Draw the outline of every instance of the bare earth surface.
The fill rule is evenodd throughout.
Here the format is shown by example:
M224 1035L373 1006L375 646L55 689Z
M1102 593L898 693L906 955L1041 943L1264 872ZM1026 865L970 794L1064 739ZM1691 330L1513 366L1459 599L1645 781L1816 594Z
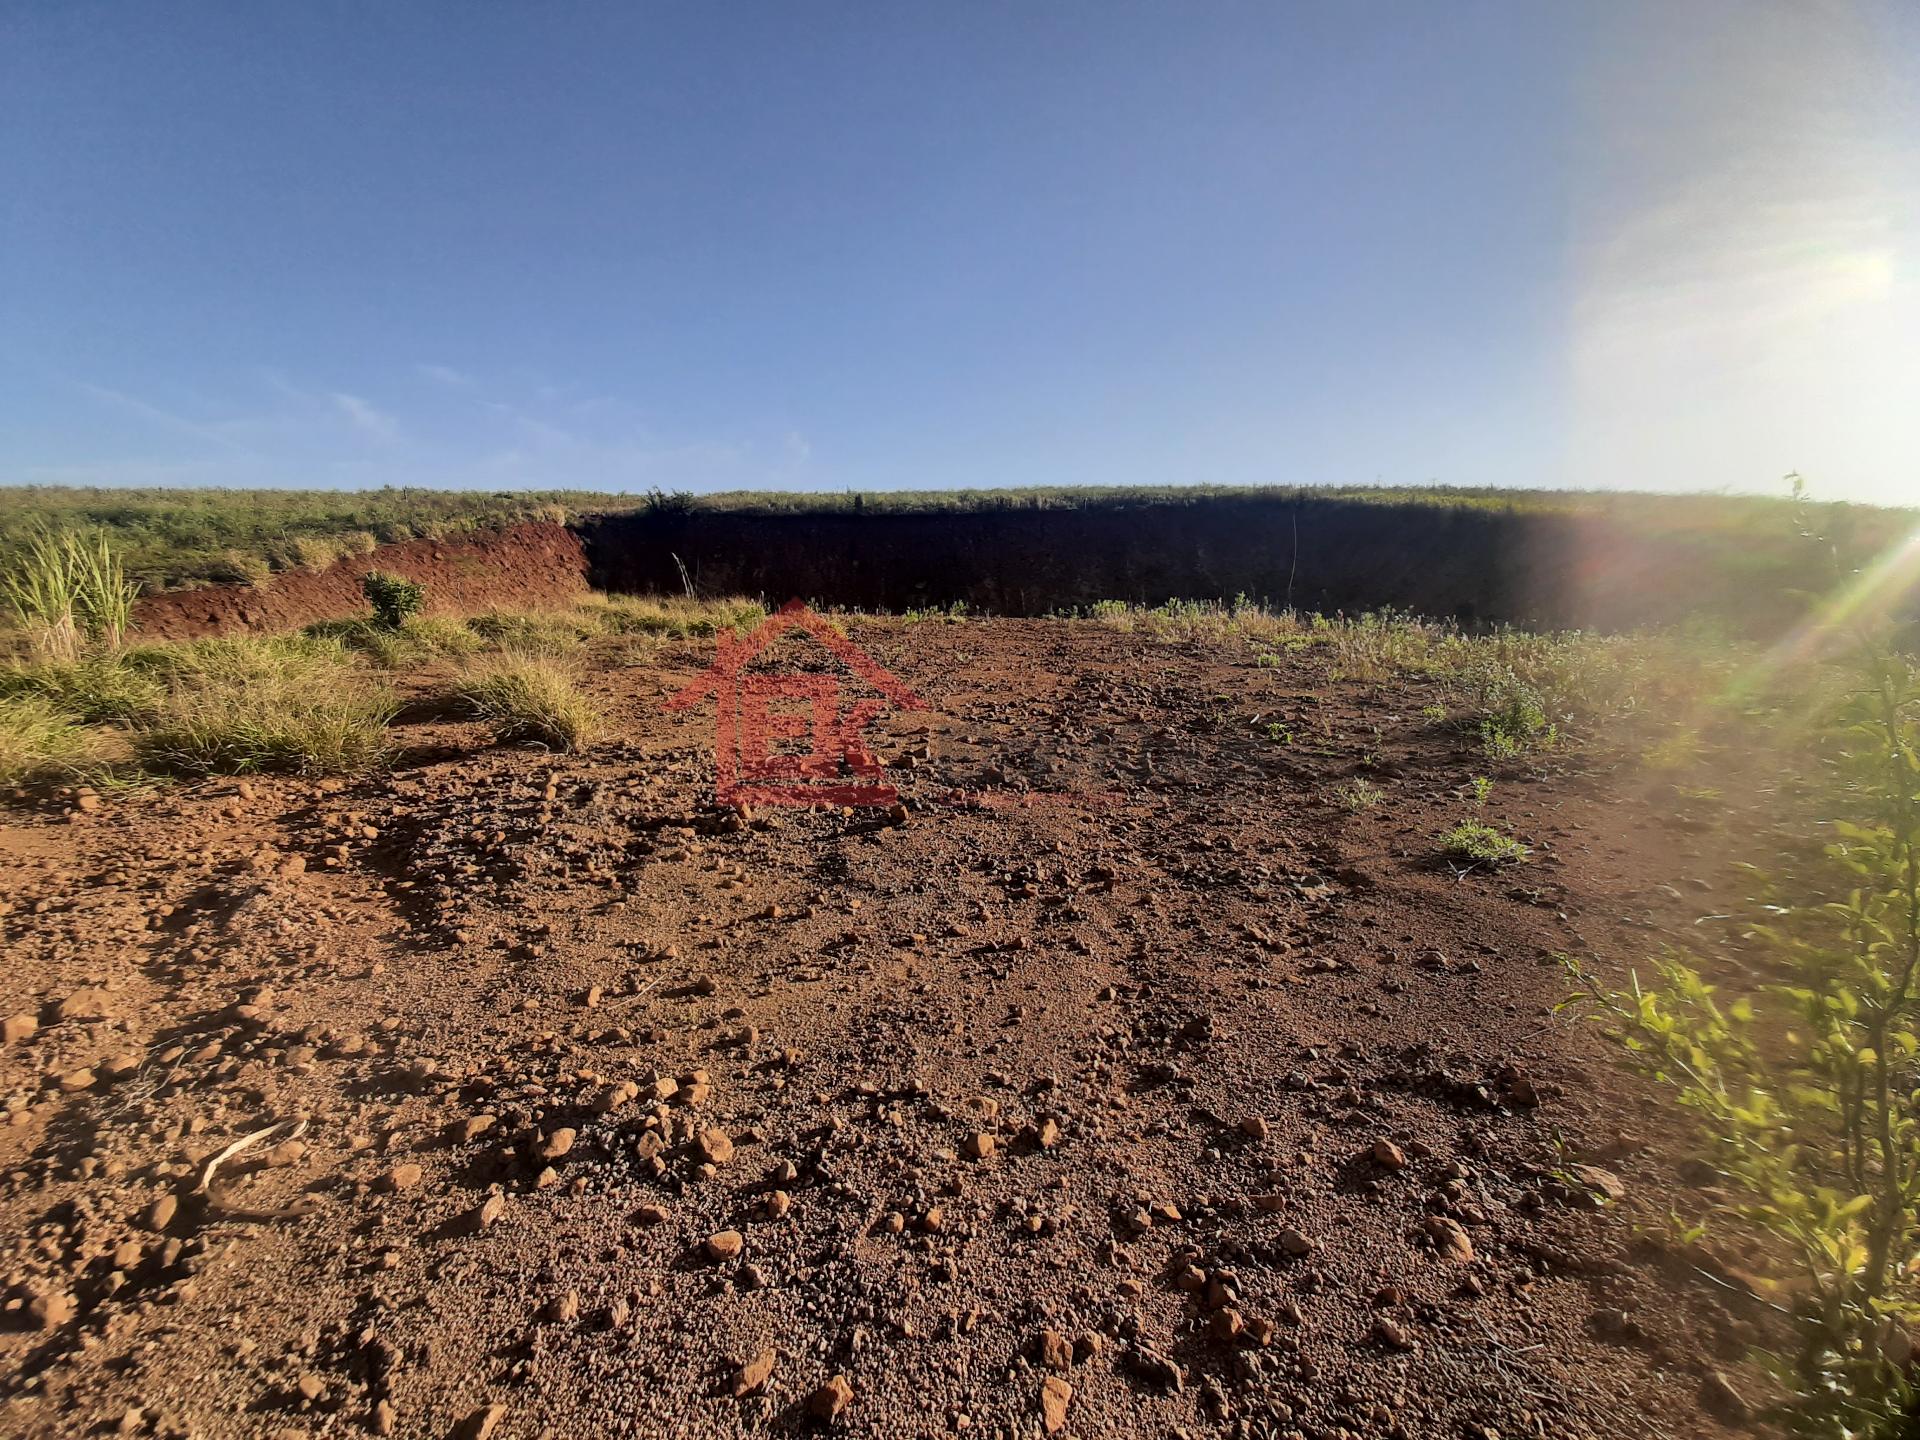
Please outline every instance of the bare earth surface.
M377 780L212 782L87 810L0 809L4 882L0 1150L0 1431L8 1435L725 1435L834 1429L856 1435L1691 1436L1720 1434L1757 1330L1737 1297L1653 1243L1675 1194L1673 1127L1590 1032L1551 1009L1568 988L1559 953L1621 970L1729 901L1732 811L1702 810L1588 757L1500 773L1485 814L1536 847L1526 866L1458 875L1436 859L1434 837L1474 811L1465 785L1488 768L1469 735L1420 714L1438 695L1419 682L1329 683L1311 656L1260 668L1243 642L1179 644L1077 622L850 623L850 635L932 703L876 727L909 813L766 810L741 827L712 806L713 714L661 708L713 658L712 643L672 644L643 666L600 652L589 677L614 738L579 757L489 746L479 726L423 711L397 729L407 753ZM1369 775L1386 799L1356 814L1334 792ZM273 1132L204 1173L234 1140Z

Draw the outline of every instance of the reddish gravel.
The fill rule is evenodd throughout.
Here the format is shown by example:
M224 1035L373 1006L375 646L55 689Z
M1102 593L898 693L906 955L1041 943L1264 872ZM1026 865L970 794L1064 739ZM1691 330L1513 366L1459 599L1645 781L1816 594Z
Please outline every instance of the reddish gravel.
M1487 764L1461 732L1422 718L1428 683L1328 683L1311 657L1263 669L1237 644L1179 645L1075 622L855 623L850 633L932 704L880 724L909 815L774 810L737 827L710 806L712 715L661 708L713 655L699 642L591 674L617 738L580 757L489 746L476 726L430 718L401 728L409 752L388 776L340 787L288 778L214 783L71 815L14 810L0 824L9 887L0 1011L38 1024L0 1051L12 1128L0 1128L0 1234L6 1235L3 1430L10 1435L533 1435L946 1434L1689 1437L1724 1433L1701 1405L1761 1334L1726 1291L1634 1238L1679 1204L1662 1147L1673 1126L1582 1026L1556 1014L1565 951L1618 967L1731 896L1728 841L1751 817L1691 811L1592 760L1499 775L1486 814L1537 848L1524 868L1457 875L1434 860L1434 836L1471 811L1462 787ZM195 1191L207 1162L235 1139L300 1118L222 1165L210 1198ZM1364 774L1386 798L1354 814L1333 793ZM956 808L949 791L1046 801Z
M530 522L457 539L419 540L383 546L364 556L349 557L319 571L292 571L278 574L268 586L212 585L145 596L136 607L136 627L142 638L184 639L238 631L278 631L367 612L360 579L370 570L385 570L425 584L430 612L470 614L485 608L522 609L563 604L578 598L586 587L586 558L579 538L570 528L556 523Z

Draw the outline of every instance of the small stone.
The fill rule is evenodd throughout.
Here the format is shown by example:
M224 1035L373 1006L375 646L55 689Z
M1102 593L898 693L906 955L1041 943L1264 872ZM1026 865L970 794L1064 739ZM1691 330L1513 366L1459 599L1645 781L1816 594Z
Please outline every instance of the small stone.
M473 1411L455 1428L453 1440L488 1440L505 1416L507 1407L500 1404L492 1404Z
M1569 1173L1592 1192L1610 1202L1616 1203L1626 1199L1627 1187L1618 1175L1611 1171L1600 1167L1588 1165L1572 1165Z
M38 1328L45 1330L57 1329L73 1320L79 1310L75 1296L66 1292L51 1292L34 1297L28 1307L28 1314Z
M770 1379L777 1361L777 1351L770 1345L736 1370L730 1383L729 1392L734 1398L742 1398L759 1393Z
M1058 1372L1066 1372L1071 1368L1073 1361L1073 1346L1065 1336L1054 1330L1048 1329L1042 1331L1035 1341L1034 1348L1035 1359L1045 1368Z
M990 1157L995 1153L996 1143L995 1135L985 1132L975 1132L963 1142L962 1151L969 1159L982 1160Z
M1067 1413L1073 1394L1073 1386L1054 1374L1043 1378L1039 1397L1044 1430L1049 1434L1058 1432L1066 1423Z
M482 1231L492 1226L503 1216L506 1208L506 1198L504 1194L497 1192L490 1195L487 1199L467 1213L466 1222L467 1228L474 1232Z
M735 1143L725 1131L717 1128L711 1128L700 1131L696 1147L703 1161L713 1165L723 1165L731 1161L735 1152Z
M1425 1218L1424 1231L1441 1258L1461 1263L1471 1262L1474 1257L1473 1245L1465 1230L1458 1222L1447 1216L1434 1215Z
M422 1167L415 1163L407 1162L392 1167L379 1178L379 1188L389 1193L396 1193L414 1188L420 1183L423 1177Z
M1286 1254L1295 1257L1305 1256L1315 1250L1314 1242L1298 1230L1289 1228L1279 1233L1277 1242Z
M1371 1333L1373 1339L1389 1348L1400 1351L1406 1351L1414 1348L1414 1342L1410 1334L1399 1324L1388 1316L1380 1316L1375 1319Z
M1178 1392L1183 1390L1185 1377L1181 1367L1166 1357L1148 1349L1136 1348L1128 1353L1127 1362L1130 1369L1148 1383Z
M1389 1139L1382 1137L1374 1142L1371 1153L1375 1162L1384 1168L1396 1172L1407 1169L1408 1161L1405 1153L1399 1146Z
M1254 1114L1245 1118L1240 1123L1240 1129L1243 1134L1256 1141L1264 1141L1269 1138L1270 1128L1266 1118Z
M766 1194L761 1203L762 1214L768 1219L773 1220L783 1219L790 1211L793 1200L787 1191L776 1189Z
M568 1323L576 1320L580 1312L580 1299L577 1291L570 1290L549 1300L543 1310L544 1318L557 1323Z
M326 1397L327 1390L323 1377L311 1372L305 1372L300 1375L296 1383L296 1389L303 1399L311 1403L318 1403Z
M632 1217L635 1223L648 1226L653 1226L666 1222L669 1218L669 1211L664 1207L656 1203L646 1203L637 1207Z
M470 1143L489 1131L497 1124L497 1116L490 1113L477 1113L455 1123L452 1132L458 1143Z
M157 1198L149 1208L145 1218L146 1227L157 1232L164 1231L172 1221L178 1209L178 1202L176 1196L170 1193Z
M1240 1314L1232 1308L1222 1308L1212 1312L1208 1317L1208 1330L1215 1343L1229 1344L1236 1340L1244 1330L1244 1323Z
M375 1433L384 1436L389 1436L393 1434L397 1424L397 1411L389 1399L383 1398L375 1404L373 1417Z
M56 1014L61 1021L74 1020L85 1021L106 1019L112 1015L112 1006L110 998L104 990L90 987L75 991L63 999L57 1007Z
M57 1080L58 1088L65 1092L74 1093L92 1088L97 1078L91 1069L81 1068L60 1074Z
M844 1411L854 1398L853 1386L844 1375L836 1375L814 1391L808 1402L809 1413L815 1418L827 1422L832 1422Z
M576 1137L575 1129L568 1127L558 1127L548 1134L538 1147L536 1152L540 1159L552 1160L564 1157L573 1147Z
M0 1022L0 1042L9 1045L25 1041L37 1032L38 1024L36 1017L28 1013L17 1013Z
M702 1245L708 1258L716 1262L725 1262L738 1258L744 1250L744 1236L737 1230L724 1230L710 1235Z
M303 1141L291 1139L270 1147L263 1156L263 1164L268 1168L287 1168L299 1163L306 1153L307 1148Z

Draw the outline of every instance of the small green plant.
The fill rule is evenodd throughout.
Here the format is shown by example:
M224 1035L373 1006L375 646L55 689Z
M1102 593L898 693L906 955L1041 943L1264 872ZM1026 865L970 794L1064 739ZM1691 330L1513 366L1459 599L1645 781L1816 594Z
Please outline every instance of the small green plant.
M1470 783L1472 799L1476 807L1484 808L1491 794L1493 783L1487 776L1475 776Z
M1376 807L1384 799L1384 790L1366 778L1357 778L1335 790L1335 797L1348 811L1356 813Z
M1774 1239L1771 1252L1797 1272L1783 1291L1793 1298L1798 1345L1771 1366L1790 1393L1794 1432L1829 1437L1910 1434L1909 1335L1920 1318L1914 1261L1920 1249L1920 676L1909 658L1881 649L1860 659L1856 687L1840 711L1825 757L1835 799L1850 808L1816 873L1788 882L1753 871L1768 922L1751 930L1781 981L1725 1002L1686 955L1670 952L1656 963L1657 985L1611 990L1570 966L1584 990L1572 998L1609 1029L1638 1068L1667 1086L1696 1121L1721 1180L1716 1214Z
M1269 722L1264 727L1264 733L1267 739L1277 744L1289 746L1293 744L1293 735L1291 729L1283 723L1277 722Z
M1526 861L1531 853L1528 847L1494 827L1478 821L1462 821L1443 835L1440 844L1442 852L1450 858L1494 865Z
M418 613L424 604L425 590L422 585L387 572L369 571L362 577L362 591L373 610L375 623L388 630L398 630L408 618Z
M1444 705L1436 704L1430 704L1423 707L1420 713L1423 719L1431 723L1444 723L1448 718L1448 711Z
M471 667L455 686L454 695L492 725L496 738L504 742L531 741L564 751L580 750L594 739L603 725L597 710L577 686L570 671L554 658L525 654L500 657Z
M1507 677L1496 685L1480 724L1482 748L1491 759L1513 759L1534 748L1552 748L1558 741L1557 727L1550 725L1542 699L1533 688L1514 677Z

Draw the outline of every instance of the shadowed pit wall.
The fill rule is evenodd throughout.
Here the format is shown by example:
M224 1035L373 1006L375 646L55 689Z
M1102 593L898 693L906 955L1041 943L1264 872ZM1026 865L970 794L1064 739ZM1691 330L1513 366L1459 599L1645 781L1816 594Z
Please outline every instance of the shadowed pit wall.
M1832 556L1784 527L1778 539L1712 531L1657 533L1603 516L1330 501L1222 498L1203 503L936 513L761 513L720 510L640 512L578 521L595 588L642 593L680 593L682 565L702 595L743 594L889 611L961 602L986 613L1035 616L1115 599L1154 604L1177 598L1252 599L1324 612L1393 608L1480 623L1623 629L1707 616L1744 635L1776 634L1803 612L1791 591L1824 590L1832 581Z

